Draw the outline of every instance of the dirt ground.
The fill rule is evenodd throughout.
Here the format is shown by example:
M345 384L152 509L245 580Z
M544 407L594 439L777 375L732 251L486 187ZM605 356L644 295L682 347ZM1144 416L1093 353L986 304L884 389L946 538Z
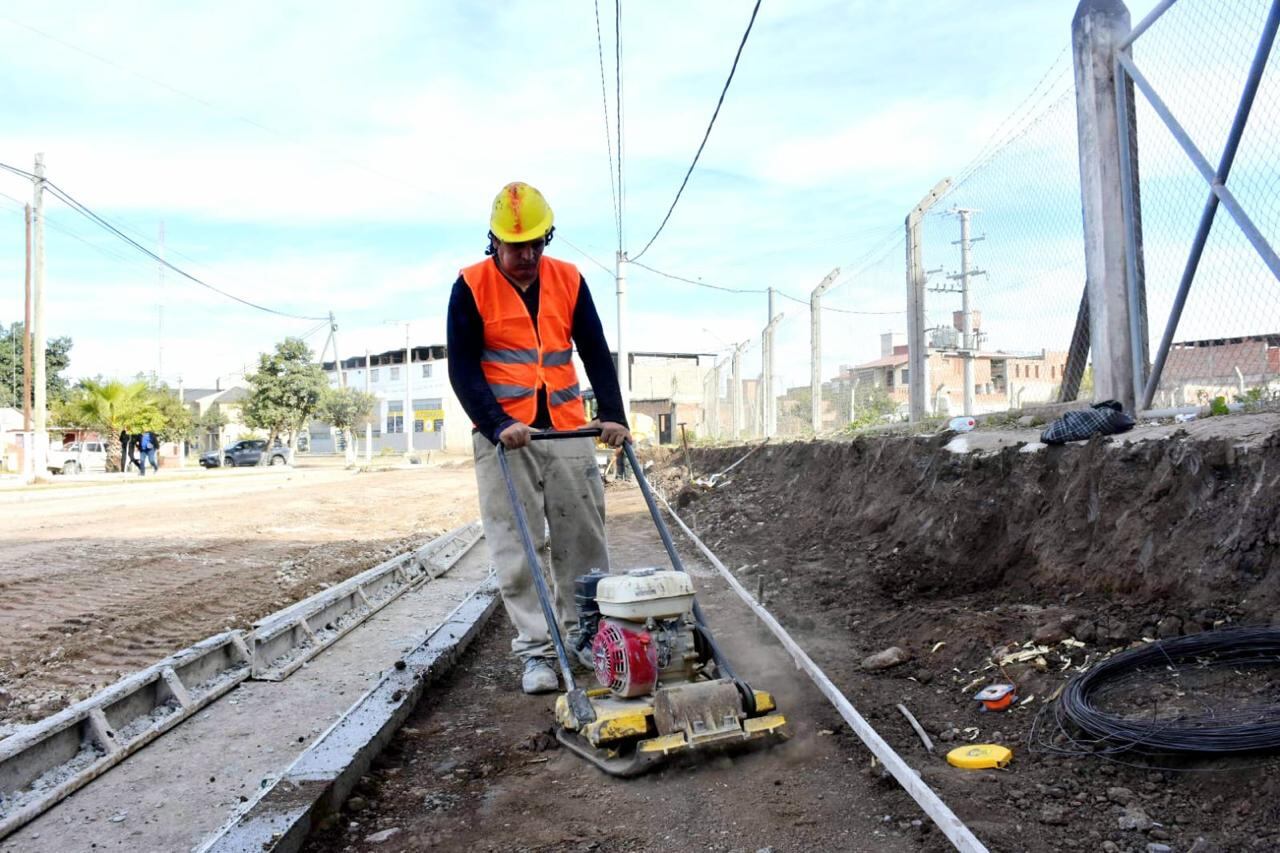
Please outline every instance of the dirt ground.
M41 491L0 493L0 567L0 737L15 724L37 720L189 644L229 628L240 627L476 517L474 474L469 464L359 473L332 467L199 472L196 476L150 478Z
M346 804L309 842L308 851L619 851L682 850L728 851L943 850L949 846L890 777L870 765L870 755L840 723L839 717L759 628L739 599L686 549L682 549L712 627L736 667L756 686L773 691L790 722L791 740L769 749L669 767L634 780L612 779L559 747L552 736L553 697L527 697L519 691L517 664L508 652L512 628L500 612L447 682L422 703ZM609 488L610 544L615 569L664 563L665 554L635 488Z
M952 769L931 757L924 777L992 850L1224 851L1280 849L1280 765L1269 755L1209 760L1054 754L1065 740L1048 716L1051 698L1069 678L1111 652L1144 642L1231 625L1275 625L1280 601L1280 417L1247 414L1149 430L1118 441L1099 440L1031 453L1017 440L988 455L951 453L949 436L780 445L753 453L717 489L684 488L681 514L751 589L763 589L768 605L897 751L907 755L919 745L893 708L903 701L944 750L966 741L1003 743L1015 752L1008 770L973 774ZM1024 704L1003 714L981 713L972 696L982 685L1012 679ZM695 452L695 474L718 472L743 456L745 447ZM864 671L863 658L893 645L908 652L908 662L880 671ZM673 492L687 485L673 466L658 474ZM1035 647L1045 651L1001 668L992 662Z

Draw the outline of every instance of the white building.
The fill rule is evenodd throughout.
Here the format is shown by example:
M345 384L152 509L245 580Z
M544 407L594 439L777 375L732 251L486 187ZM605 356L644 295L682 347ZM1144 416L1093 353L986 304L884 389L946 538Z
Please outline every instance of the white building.
M412 346L410 362L406 371L405 348L344 359L341 363L342 379L346 385L372 394L379 400L372 422L372 452L390 451L405 452L408 444L405 429L407 408L413 410L412 449L416 451L447 449L466 453L471 446L471 423L453 392L448 379L446 347L442 345ZM340 442L328 425L313 420L310 429L311 451L332 452L340 449ZM333 361L322 364L330 386L339 388L340 378ZM363 430L356 429L357 441L363 441Z

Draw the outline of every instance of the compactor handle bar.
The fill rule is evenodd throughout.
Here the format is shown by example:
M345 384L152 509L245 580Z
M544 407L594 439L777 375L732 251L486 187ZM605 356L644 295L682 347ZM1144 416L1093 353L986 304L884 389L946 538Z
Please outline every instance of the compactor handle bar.
M637 458L631 441L625 441L622 448L632 469L669 558L674 569L683 573L687 571L676 549L668 527L665 522L643 470ZM693 605L694 620L700 627L717 665L728 678L738 681L733 668L706 627L705 615L695 597ZM549 440L580 437L599 437L603 431L599 428L583 428L574 430L554 431L535 431L530 434L530 440ZM503 447L499 444L499 455L505 467ZM753 700L744 689L744 695L753 706ZM539 565L536 561L530 565Z
M572 430L558 431L533 431L530 435L530 440L548 440L581 437L600 437L602 433L602 428L595 428L584 428Z

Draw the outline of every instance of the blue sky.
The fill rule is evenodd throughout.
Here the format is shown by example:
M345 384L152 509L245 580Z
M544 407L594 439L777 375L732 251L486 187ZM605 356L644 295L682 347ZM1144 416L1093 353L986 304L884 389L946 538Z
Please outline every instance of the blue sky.
M611 267L615 243L593 5L587 2L478 4L381 1L357 6L324 2L178 4L9 3L0 22L0 161L30 169L33 152L43 151L52 181L153 247L162 221L167 255L177 265L247 299L306 316L336 312L344 356L399 346L406 320L419 343L442 342L445 300L458 268L480 257L490 201L503 182L522 178L543 189L556 211L559 241L552 252L583 267L612 340L615 324L611 277L567 243ZM677 275L744 289L775 286L802 297L827 273L892 243L907 210L941 177L962 171L1052 67L1069 80L1070 0L977 4L948 0L833 3L765 0L712 136L675 215L642 262ZM126 376L157 370L192 387L229 379L283 335L311 332L317 324L259 313L181 281L51 200L47 241L49 333L73 336L72 374ZM745 0L695 3L623 4L625 243L633 255L648 240L666 210L705 128L753 4ZM631 268L628 332L631 349L717 351L727 342L757 337L767 315L764 298L696 288ZM23 180L0 177L0 323L22 316L22 236L19 204L31 194ZM845 281L829 299L846 310L901 310L903 287L889 257L881 274ZM826 331L824 352L845 363L877 356L879 331L903 328L902 316L878 315ZM613 3L601 3L606 75L613 119ZM798 352L805 307L791 303L782 353ZM1135 20L1152 4L1132 3Z

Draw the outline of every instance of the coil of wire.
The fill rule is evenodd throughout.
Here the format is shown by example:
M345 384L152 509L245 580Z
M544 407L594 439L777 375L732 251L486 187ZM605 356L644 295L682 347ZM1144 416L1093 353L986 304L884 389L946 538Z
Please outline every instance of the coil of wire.
M1176 670L1181 667L1218 668L1280 667L1280 628L1231 628L1155 642L1119 654L1100 663L1069 681L1060 698L1059 713L1093 738L1092 750L1096 752L1128 751L1227 754L1280 749L1280 697L1274 689L1264 701L1227 709L1217 708L1197 697L1206 709L1200 713L1179 713L1170 717L1122 715L1100 708L1097 700L1106 689L1141 671Z

